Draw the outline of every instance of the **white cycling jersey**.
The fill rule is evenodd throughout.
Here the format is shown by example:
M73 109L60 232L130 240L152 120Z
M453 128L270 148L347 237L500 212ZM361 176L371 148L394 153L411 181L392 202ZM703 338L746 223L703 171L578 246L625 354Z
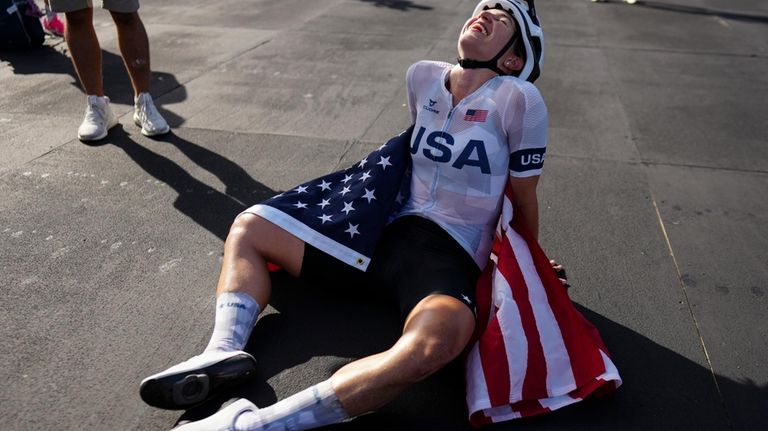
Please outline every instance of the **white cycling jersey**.
M515 77L505 76L494 77L453 107L452 96L446 87L449 72L454 65L442 62L420 61L409 67L406 77L409 106L412 120L415 126L411 140L413 167L409 198L396 216L420 215L433 221L446 230L473 258L481 269L486 265L508 175L515 177L527 177L541 174L546 146L547 110L539 92L533 84Z

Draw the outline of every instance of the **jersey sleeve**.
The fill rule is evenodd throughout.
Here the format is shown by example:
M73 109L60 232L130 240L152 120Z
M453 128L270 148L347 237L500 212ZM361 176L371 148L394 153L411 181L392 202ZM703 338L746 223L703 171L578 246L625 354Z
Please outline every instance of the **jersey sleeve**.
M518 91L511 91L509 104L513 105L514 114L505 116L509 122L506 126L510 153L509 168L511 177L529 177L541 174L543 166L547 143L547 108L537 88L528 82L518 86Z

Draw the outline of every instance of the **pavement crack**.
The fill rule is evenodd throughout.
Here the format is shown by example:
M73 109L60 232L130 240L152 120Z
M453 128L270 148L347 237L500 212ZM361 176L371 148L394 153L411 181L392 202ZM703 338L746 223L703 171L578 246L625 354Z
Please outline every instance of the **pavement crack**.
M727 167L712 166L695 164L677 163L667 162L663 163L661 162L645 161L640 162L647 166L652 166L684 167L688 168L703 169L743 173L760 174L768 174L768 171L759 169L750 169Z
M764 53L736 53L717 51L693 50L688 50L669 48L665 48L630 46L617 46L594 44L584 44L562 43L553 42L549 45L554 46L568 48L579 48L605 50L614 50L644 52L650 52L704 56L736 57L741 58L749 58L768 59L768 54Z
M344 149L338 158L336 163L332 169L331 172L337 171L341 169L341 164L344 159L354 146L361 141L354 139L350 141L346 141Z
M711 358L704 339L702 335L700 326L692 307L685 283L670 240L655 198L651 192L651 199L659 225L677 276L678 284L681 289L687 307L693 323L712 378L715 388L720 400L726 419L730 425L730 429L734 430L733 422L731 418L721 389L717 379L717 375L712 364Z
M687 163L659 162L646 160L605 158L598 157L566 155L551 153L546 157L569 161L598 162L621 163L633 166L640 165L647 166L680 167L694 169L703 169L715 171L764 175L768 174L768 170L758 169L751 169L731 167L716 166Z

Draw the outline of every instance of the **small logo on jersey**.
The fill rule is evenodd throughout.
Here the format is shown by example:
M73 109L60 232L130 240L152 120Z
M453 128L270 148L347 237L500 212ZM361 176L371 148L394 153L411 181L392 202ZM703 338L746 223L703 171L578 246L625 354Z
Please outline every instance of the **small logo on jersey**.
M464 121L479 122L485 122L488 114L488 110L468 109L464 117Z
M428 105L423 105L422 108L427 111L431 112L435 114L439 114L439 110L434 109L433 107L437 102L437 100L428 99Z

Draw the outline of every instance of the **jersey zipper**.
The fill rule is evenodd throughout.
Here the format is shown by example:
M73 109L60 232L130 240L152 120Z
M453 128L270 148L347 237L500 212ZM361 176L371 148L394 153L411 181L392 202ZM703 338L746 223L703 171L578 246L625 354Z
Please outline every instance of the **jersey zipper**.
M435 194L437 187L437 181L440 175L441 165L436 163L435 172L433 178L432 184L430 190L431 201L431 205L427 208L425 208L426 211L431 210L437 205L437 200ZM452 120L454 112L465 102L466 98L462 100L458 104L450 109L447 115L446 121L444 123L441 131L444 135L450 127Z

